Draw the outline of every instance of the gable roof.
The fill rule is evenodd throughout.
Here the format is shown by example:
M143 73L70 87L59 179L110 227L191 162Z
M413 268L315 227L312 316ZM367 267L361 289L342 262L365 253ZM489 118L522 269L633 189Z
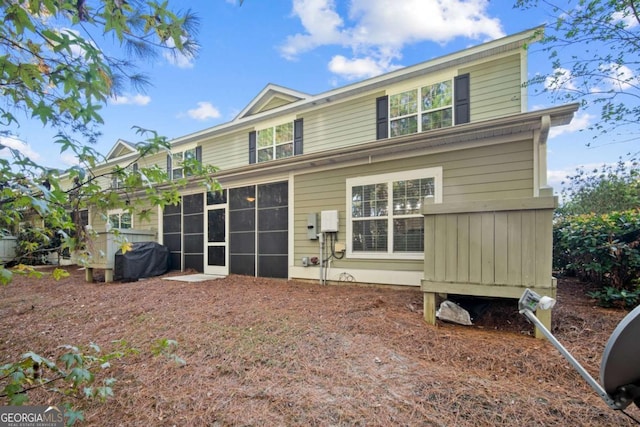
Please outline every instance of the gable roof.
M389 85L422 75L439 71L449 67L460 66L485 58L504 53L518 51L524 52L524 47L538 39L544 28L541 26L475 46L440 57L392 71L381 75L315 95L309 95L279 86L271 84L267 85L234 120L183 136L172 140L172 146L177 146L215 135L243 128L249 127L255 123L282 114L292 114L319 107L365 93L383 89ZM281 94L293 97L289 103L274 106L268 102ZM272 107L265 109L268 104Z
M246 117L301 100L307 99L310 95L284 87L269 83L232 121L235 121Z
M112 148L107 155L105 160L108 161L118 157L124 156L136 152L135 144L126 141L121 139L119 139Z

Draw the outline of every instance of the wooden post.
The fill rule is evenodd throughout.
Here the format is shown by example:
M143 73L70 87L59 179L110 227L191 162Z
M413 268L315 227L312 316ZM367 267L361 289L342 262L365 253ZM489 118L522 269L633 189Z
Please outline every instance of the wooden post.
M542 324L551 332L551 318L552 310L550 309L546 310L538 309L535 314ZM535 331L535 337L538 339L545 339L544 334L536 326Z
M104 270L105 276L105 283L108 283L113 282L113 269L110 269L108 268Z
M91 283L93 282L93 268L89 267L86 267L85 270L85 281Z
M432 325L436 325L436 294L432 292L423 292L423 314L425 322Z

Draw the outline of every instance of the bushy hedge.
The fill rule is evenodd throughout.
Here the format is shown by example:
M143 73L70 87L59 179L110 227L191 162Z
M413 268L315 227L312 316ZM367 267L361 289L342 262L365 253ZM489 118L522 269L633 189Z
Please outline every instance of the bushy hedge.
M573 274L583 280L598 284L602 288L603 296L608 295L615 300L615 294L626 295L637 292L640 275L640 209L630 210L605 214L587 214L561 217L556 219L554 226L554 269L562 273ZM630 305L626 301L624 305Z

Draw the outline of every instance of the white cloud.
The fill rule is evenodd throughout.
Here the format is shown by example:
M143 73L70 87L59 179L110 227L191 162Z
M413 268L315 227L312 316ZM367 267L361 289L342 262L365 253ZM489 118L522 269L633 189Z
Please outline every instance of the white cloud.
M80 163L78 158L73 153L67 152L65 152L60 155L60 159L63 164L67 166L78 166Z
M401 2L390 0L354 0L350 2L345 16L341 16L334 0L294 0L292 15L300 19L304 32L289 36L281 48L281 54L288 59L294 59L302 53L324 45L337 45L350 49L353 54L352 60L340 55L333 58L329 69L348 78L382 73L397 67L393 61L401 58L401 49L408 44L429 41L444 44L458 37L465 37L478 40L494 39L504 36L500 21L487 15L488 0L405 0Z
M616 91L624 91L629 89L633 86L636 86L640 83L638 79L634 74L633 70L626 66L614 63L601 66L601 70L609 76L605 81L610 84L611 88Z
M197 102L197 108L191 109L187 111L187 116L193 119L204 121L210 119L215 119L221 117L220 111L209 102Z
M337 55L332 58L328 66L328 67L331 72L342 76L349 80L366 78L381 74L386 70L377 62L373 58L349 59L341 55Z
M612 16L614 23L623 22L626 28L629 29L633 28L639 25L639 23L635 16L631 11L627 9L624 13L622 12L615 12Z
M132 105L145 106L151 102L151 98L149 96L140 94L131 95L129 94L125 94L120 96L115 96L109 99L109 103L113 105Z
M585 112L577 112L570 124L551 128L549 135L549 138L554 138L564 134L577 132L585 129L588 127L595 117L592 115Z
M577 88L574 81L573 76L570 70L563 68L557 68L552 75L548 76L545 80L545 88L552 91L559 90L565 90L569 91L576 90Z
M172 50L163 52L163 57L171 64L180 68L186 69L187 68L194 68L194 63L195 57L192 55L183 53L175 50L175 44L171 38L167 40L166 45Z
M33 161L36 162L41 160L41 155L32 149L30 145L25 142L13 137L0 136L0 143L3 147L0 151L0 157L9 158L12 156L10 152L9 148L16 150Z

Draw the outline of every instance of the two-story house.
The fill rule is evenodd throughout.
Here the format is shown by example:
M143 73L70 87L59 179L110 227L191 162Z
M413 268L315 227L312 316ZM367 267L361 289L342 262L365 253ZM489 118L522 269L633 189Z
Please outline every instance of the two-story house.
M196 185L184 191L181 203L153 214L150 222L136 224L136 220L119 212L109 213L115 226L156 229L158 241L169 247L173 268L209 273L415 286L425 291L425 317L435 322L435 297L440 293L518 297L527 286L553 295L555 287L551 273L551 226L555 199L546 184L546 142L551 126L569 124L577 108L575 104L527 112L527 48L538 29L533 29L313 96L269 83L232 121L172 140L172 154L141 159L146 164L164 165L171 177L182 177L181 160L192 157L220 168L216 176L223 189L221 193L207 193ZM103 167L126 164L134 152L123 140L116 143ZM94 230L103 226L100 216L91 215Z

